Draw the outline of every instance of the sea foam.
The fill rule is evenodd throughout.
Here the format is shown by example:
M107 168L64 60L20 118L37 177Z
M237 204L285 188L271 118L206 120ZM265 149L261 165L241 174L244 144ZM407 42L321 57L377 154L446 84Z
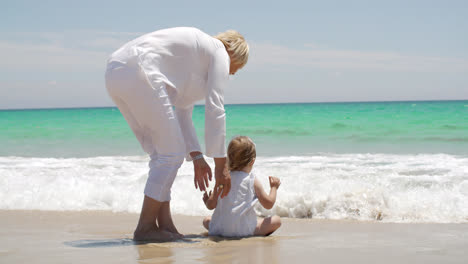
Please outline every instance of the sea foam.
M388 222L429 222L452 223L468 222L468 157L444 154L399 155L385 154L333 154L322 153L308 156L270 157L257 157L254 174L269 192L268 176L272 175L280 178L282 183L279 189L276 203L273 209L265 210L259 204L256 208L258 215L264 216L277 214L283 217L330 219L378 220ZM75 211L88 210L108 210L118 212L139 212L148 170L147 163L149 158L142 156L117 156L87 158L42 158L0 157L0 209L7 209ZM182 166L172 188L171 209L173 213L191 215L208 215L212 213L206 209L202 201L202 193L194 188L193 177L193 169L191 163L185 162Z

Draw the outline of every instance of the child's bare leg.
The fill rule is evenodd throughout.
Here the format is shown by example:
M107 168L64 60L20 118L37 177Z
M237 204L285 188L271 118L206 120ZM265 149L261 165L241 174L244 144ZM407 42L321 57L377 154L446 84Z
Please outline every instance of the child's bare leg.
M159 214L157 218L157 222L160 229L173 233L179 236L183 236L178 231L175 226L172 219L170 209L170 201L166 201L168 202L162 202L161 205Z
M205 217L203 221L203 225L209 232L209 226L211 219L211 217L209 216L207 217Z
M279 216L276 215L274 216L261 219L258 219L257 224L257 226L254 233L255 236L267 236L271 234L278 229L281 225L281 220Z

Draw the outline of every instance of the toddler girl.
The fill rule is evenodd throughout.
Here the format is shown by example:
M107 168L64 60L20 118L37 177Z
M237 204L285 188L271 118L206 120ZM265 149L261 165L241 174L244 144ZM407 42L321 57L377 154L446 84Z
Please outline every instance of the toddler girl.
M281 226L281 221L279 216L274 216L258 220L253 206L258 202L266 209L271 209L275 203L277 190L280 185L280 180L275 177L269 176L270 188L270 193L267 194L260 183L251 172L253 166L255 162L256 152L255 145L251 139L245 136L239 136L232 139L227 149L228 161L228 167L231 177L231 189L228 195L222 199L218 197L222 189L215 188L209 195L205 192L203 199L208 210L216 209L211 217L206 217L203 222L204 227L208 229L210 235L233 237L248 236L268 236Z

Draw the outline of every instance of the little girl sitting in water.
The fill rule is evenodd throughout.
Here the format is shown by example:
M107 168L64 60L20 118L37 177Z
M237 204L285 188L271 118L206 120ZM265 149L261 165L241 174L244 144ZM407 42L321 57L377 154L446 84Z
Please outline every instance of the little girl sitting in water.
M253 206L258 202L266 209L271 209L275 203L277 190L281 183L279 179L271 176L269 177L270 187L270 193L267 194L260 183L251 172L253 166L255 162L256 154L255 145L251 139L245 136L238 136L230 142L227 153L228 157L228 167L231 177L231 189L228 195L222 199L218 199L221 189L216 189L208 195L205 191L203 199L208 210L216 209L211 217L206 217L203 222L204 227L209 230L209 235L225 236L229 237L252 236L268 236L281 226L281 221L278 215L258 220Z

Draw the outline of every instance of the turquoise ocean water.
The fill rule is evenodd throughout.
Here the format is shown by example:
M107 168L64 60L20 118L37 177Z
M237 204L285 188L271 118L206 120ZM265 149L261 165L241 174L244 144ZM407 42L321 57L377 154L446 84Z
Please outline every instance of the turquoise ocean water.
M228 140L236 135L247 135L254 139L258 147L259 154L269 156L300 155L322 152L339 153L433 153L468 154L468 101L444 101L440 102L407 102L284 104L238 105L226 105ZM61 109L0 111L0 146L0 156L43 157L87 157L121 155L139 155L143 154L131 131L117 108L88 108L84 109ZM204 134L204 106L197 106L194 111L193 118L199 139L203 144Z
M236 135L248 135L256 142L258 155L254 170L268 191L268 175L281 177L282 182L275 207L271 210L255 207L259 215L277 214L289 217L331 219L347 219L395 222L468 222L468 101L420 101L414 102L319 103L299 104L226 105L228 140ZM0 209L71 210L102 210L139 212L148 169L148 159L117 108L84 108L80 109L0 110ZM193 188L193 167L186 161L180 169L172 190L172 212L181 214L209 215L201 200L201 193ZM204 130L204 106L195 106L193 118L200 142L203 146Z

